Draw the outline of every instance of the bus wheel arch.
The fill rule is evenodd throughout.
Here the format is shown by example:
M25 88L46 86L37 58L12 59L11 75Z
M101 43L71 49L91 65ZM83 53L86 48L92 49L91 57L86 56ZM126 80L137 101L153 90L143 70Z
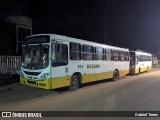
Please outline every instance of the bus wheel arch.
M119 76L119 70L117 69L115 69L113 73L113 77L112 80L114 81L118 80Z
M69 88L69 90L74 90L78 89L81 83L82 77L81 73L77 72L73 74L71 78L71 82Z

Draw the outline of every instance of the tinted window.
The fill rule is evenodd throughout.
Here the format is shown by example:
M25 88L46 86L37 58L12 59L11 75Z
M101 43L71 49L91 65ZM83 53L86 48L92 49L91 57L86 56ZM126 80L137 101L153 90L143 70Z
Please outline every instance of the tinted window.
M129 52L125 52L125 61L129 61Z
M68 49L67 45L61 44L57 44L54 46L53 53L54 53L52 61L54 67L55 66L60 66L68 64Z
M112 50L112 60L114 61L118 61L119 55L119 54L118 50Z
M70 43L70 59L73 60L81 60L81 45L76 43Z
M119 59L120 61L124 61L125 59L125 52L123 51L119 51Z
M107 49L106 47L106 60L109 61L111 60L111 49Z
M96 47L95 50L96 48L95 53L95 60L103 60L104 56L104 49L100 47Z
M94 47L92 46L87 45L83 45L83 59L86 60L94 60Z

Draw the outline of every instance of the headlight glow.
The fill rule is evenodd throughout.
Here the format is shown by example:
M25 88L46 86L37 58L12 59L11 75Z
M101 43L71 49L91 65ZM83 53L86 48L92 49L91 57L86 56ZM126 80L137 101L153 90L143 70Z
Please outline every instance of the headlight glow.
M46 79L49 75L49 73L45 73L39 78L42 80Z

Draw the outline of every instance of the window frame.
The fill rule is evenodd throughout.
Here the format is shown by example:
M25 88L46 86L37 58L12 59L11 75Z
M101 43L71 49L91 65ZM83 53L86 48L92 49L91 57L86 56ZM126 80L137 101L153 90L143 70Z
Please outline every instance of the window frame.
M81 61L82 59L82 45L80 43L70 42L69 45L69 59L72 61ZM76 44L78 48L77 47L77 51L71 51L71 44L75 44ZM71 59L71 52L74 53L76 53L77 57L77 59ZM73 46L74 46L75 45L73 45ZM79 58L79 59L78 60L78 58Z
M87 61L93 61L94 59L94 52L95 48L93 46L85 44L83 44L82 47L82 60ZM86 54L91 54L91 59L86 59L84 55ZM84 51L84 47L91 47L92 50L90 51Z
M112 49L108 48L105 48L105 53L106 57L105 55L106 59L104 60L108 61L111 61L112 59ZM109 52L108 53L108 51L109 51Z
M93 56L95 56L94 60L99 61L104 61L104 54L105 56L104 52L104 48L102 47L96 46L95 49L95 55ZM98 57L101 59L96 59L98 58L97 55L101 55L101 57ZM101 49L101 52L97 51L97 49Z
M52 67L63 66L64 66L68 65L69 61L69 57L67 56L69 56L68 52L69 54L68 49L68 45L67 44L59 43L55 43L57 44L53 43L52 46ZM68 53L64 55L68 55L65 57L67 58L67 62L65 63L57 63L55 62L54 64L53 60L54 62L53 57L55 58L56 56L55 57L56 54L55 49L55 45L62 45L66 46L66 51L67 49L66 53Z

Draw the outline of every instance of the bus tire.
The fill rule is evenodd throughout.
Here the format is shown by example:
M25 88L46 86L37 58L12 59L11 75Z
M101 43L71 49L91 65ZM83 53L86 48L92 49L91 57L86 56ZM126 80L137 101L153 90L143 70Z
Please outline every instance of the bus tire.
M148 72L149 68L148 66L146 72Z
M80 82L80 77L78 75L74 74L71 79L71 84L69 88L69 90L75 90L79 88Z
M118 80L119 76L119 74L118 70L114 70L113 76L112 80L114 81Z
M142 73L141 72L141 68L139 68L138 74Z

